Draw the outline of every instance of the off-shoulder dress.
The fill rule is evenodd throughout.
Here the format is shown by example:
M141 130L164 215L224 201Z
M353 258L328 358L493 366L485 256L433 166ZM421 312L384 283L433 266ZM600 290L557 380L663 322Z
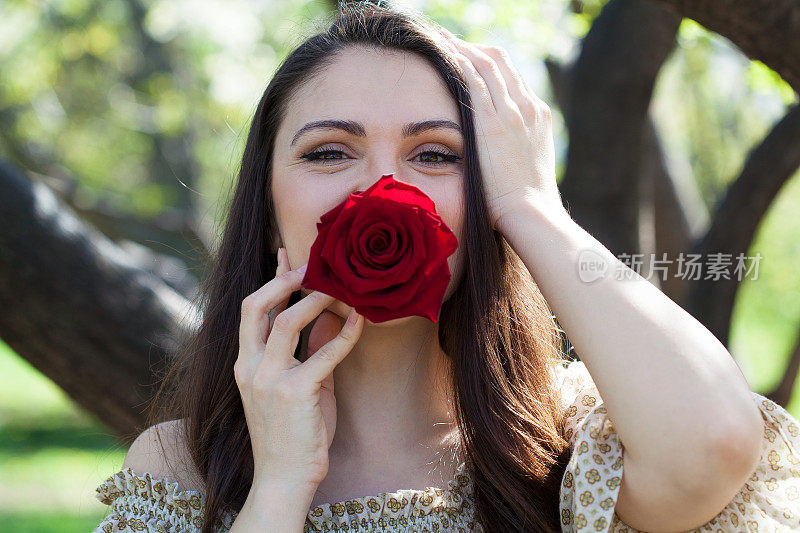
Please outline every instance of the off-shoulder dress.
M573 533L640 533L620 520L614 511L623 473L623 447L596 387L584 364L578 360L565 365L556 365L566 417L565 427L572 453L562 479L559 502L562 531ZM765 423L762 439L761 461L737 494L717 516L691 532L731 532L754 533L800 531L800 423L782 407L757 393L751 392ZM308 511L304 532L330 531L437 532L493 532L491 525L482 525L473 519L474 504L469 470L463 462L445 487L409 488L316 506ZM109 511L94 532L199 532L203 522L204 495L201 491L185 490L176 482L126 468L110 476L96 488L96 498L111 507ZM233 511L223 515L223 525L217 532L228 532L237 514Z

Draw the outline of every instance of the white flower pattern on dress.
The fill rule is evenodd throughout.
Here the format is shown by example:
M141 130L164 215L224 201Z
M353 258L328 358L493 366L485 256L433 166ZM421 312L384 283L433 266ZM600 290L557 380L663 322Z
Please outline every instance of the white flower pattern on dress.
M555 364L565 415L565 434L573 451L562 478L559 506L563 533L641 533L623 523L614 511L622 479L624 448L615 431L597 388L583 363L575 360L566 366ZM752 393L765 421L761 462L741 490L721 512L706 524L689 532L760 533L800 531L800 423L784 409L757 393ZM471 477L463 462L446 488L406 489L316 506L308 511L304 533L320 531L446 533L484 532L484 528L473 519L474 505ZM204 493L193 490L182 490L177 483L164 478L156 479L148 472L138 473L128 468L112 475L96 488L96 499L112 507L94 533L124 532L199 533L203 521ZM223 525L216 533L228 532L236 516L236 512L223 514Z

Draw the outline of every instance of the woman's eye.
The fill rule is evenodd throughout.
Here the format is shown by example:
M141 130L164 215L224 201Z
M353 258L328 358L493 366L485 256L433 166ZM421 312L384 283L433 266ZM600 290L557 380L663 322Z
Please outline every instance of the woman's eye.
M430 165L437 166L450 163L455 163L461 159L459 156L445 152L440 151L436 150L430 150L419 153L416 157L428 159L428 157L439 158L441 159L438 161L422 161L422 162Z
M342 151L336 150L330 150L326 149L324 150L319 150L308 153L301 156L303 158L309 161L320 161L324 162L329 161L337 161L342 159L328 156L339 154L345 155Z

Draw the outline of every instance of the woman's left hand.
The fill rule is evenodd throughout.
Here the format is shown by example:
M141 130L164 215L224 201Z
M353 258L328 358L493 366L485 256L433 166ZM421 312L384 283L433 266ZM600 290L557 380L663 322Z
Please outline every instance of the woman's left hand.
M550 107L531 91L503 48L463 41L444 29L445 35L467 81L476 123L476 137L484 190L493 229L500 229L499 224L503 217L525 203L532 204L549 216L566 214L555 180L555 160Z

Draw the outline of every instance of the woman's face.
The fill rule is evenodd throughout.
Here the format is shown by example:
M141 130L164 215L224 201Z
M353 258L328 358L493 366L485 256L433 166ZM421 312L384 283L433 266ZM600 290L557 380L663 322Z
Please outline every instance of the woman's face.
M322 215L346 199L349 194L369 187L384 174L393 173L395 178L419 187L435 202L437 212L461 242L463 221L463 166L464 148L457 105L433 67L422 58L411 53L353 45L344 50L330 66L321 71L293 95L277 134L272 165L272 191L281 241L286 249L292 267L296 268L308 262L311 247L317 236L316 225ZM460 279L463 249L459 247L448 259L451 279L444 297L448 299ZM418 128L410 132L405 131L406 125L429 121L449 121L453 127ZM344 128L331 127L303 129L305 125L322 120L341 121L350 125ZM352 307L337 299L327 308L345 319ZM394 324L414 317L404 317L384 323ZM302 288L303 295L311 292Z

